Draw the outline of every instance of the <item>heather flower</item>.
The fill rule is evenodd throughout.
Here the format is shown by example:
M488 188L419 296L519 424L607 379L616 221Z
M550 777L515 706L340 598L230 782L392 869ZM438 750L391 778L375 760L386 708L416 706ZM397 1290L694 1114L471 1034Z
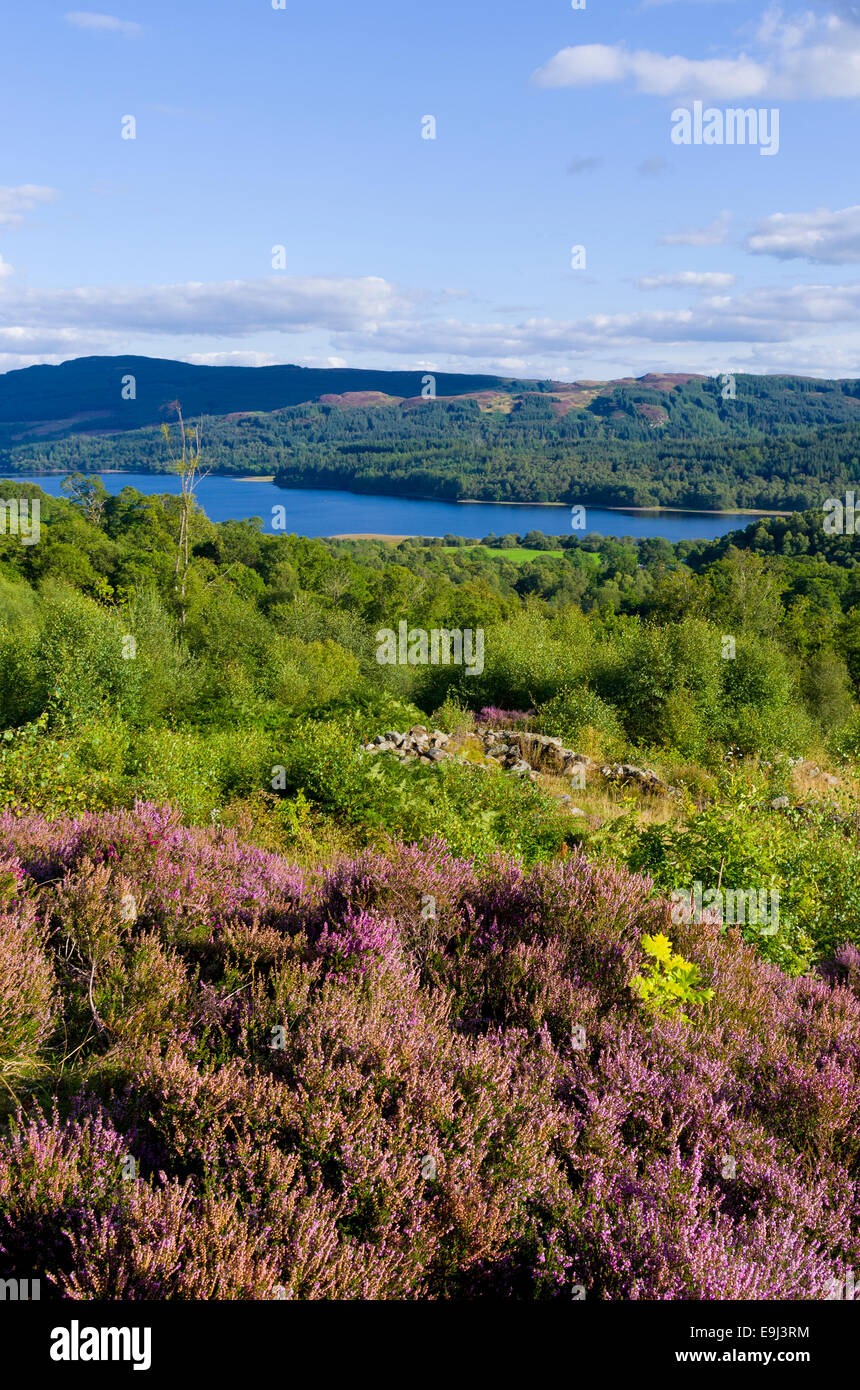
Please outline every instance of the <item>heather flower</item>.
M16 903L0 909L0 1075L7 1083L36 1075L43 1067L40 1055L53 1030L57 1006L55 976L45 949L46 931L38 921L35 901L19 897ZM5 870L16 886L20 883L16 866Z
M483 708L475 717L476 723L492 729L501 729L527 726L535 714L535 710L527 711L505 710L491 705Z
M501 854L482 864L455 857L441 840L387 845L341 861L312 882L282 858L242 844L229 830L187 828L169 808L145 805L51 823L38 816L0 816L0 1059L21 1084L41 1066L39 1095L57 1095L49 1115L34 1092L0 1134L0 1273L43 1278L67 1298L413 1299L442 1298L610 1299L820 1299L844 1269L860 1267L860 1008L851 949L838 953L824 978L789 978L719 922L675 923L649 880L574 853L531 869ZM645 1013L632 985L643 966L643 938L670 964L679 955L703 987L691 1015ZM53 1045L61 992L66 1056Z

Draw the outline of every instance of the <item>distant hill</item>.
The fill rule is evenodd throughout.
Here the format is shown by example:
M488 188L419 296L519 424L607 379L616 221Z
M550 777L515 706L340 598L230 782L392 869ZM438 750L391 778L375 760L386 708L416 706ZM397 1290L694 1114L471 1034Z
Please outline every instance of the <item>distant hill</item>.
M0 439L8 446L81 434L102 435L150 427L172 417L168 405L178 399L187 419L202 416L236 418L313 402L342 409L399 407L408 410L427 405L423 389L428 373L340 368L201 366L178 361L138 356L95 356L70 360L58 366L40 365L0 374ZM606 421L637 417L649 426L671 426L681 404L693 407L693 417L683 420L684 432L695 435L700 423L712 434L714 422L694 419L704 383L711 386L707 412L720 396L715 379L693 373L649 373L639 378L567 382L505 378L491 375L433 372L434 395L442 400L473 401L480 411L508 414L529 401L540 401L555 419L586 408ZM812 426L860 419L860 382L790 377L740 376L743 388L723 413L731 432L782 425ZM126 400L122 391L128 378L134 378L134 396Z
M370 493L500 501L556 502L642 507L806 509L860 481L860 381L737 374L731 390L716 379L692 373L652 374L612 381L530 381L474 374L434 373L436 400L421 395L425 373L345 369L203 367L144 357L93 357L50 367L34 367L0 376L0 473L166 471L169 459L158 428L177 398L187 419L202 416L208 467L226 475L274 475L283 486L344 488ZM135 377L135 400L122 400L122 378Z
M345 393L379 393L382 397L421 398L423 373L332 368L318 369L289 365L262 367L202 366L176 361L138 356L96 357L74 359L57 366L39 365L0 374L0 425L9 443L31 438L59 438L78 433L130 430L162 422L166 404L179 398L186 417L274 410ZM505 392L516 385L494 375L434 373L436 394L444 398L471 392ZM135 377L135 399L123 399L123 377Z

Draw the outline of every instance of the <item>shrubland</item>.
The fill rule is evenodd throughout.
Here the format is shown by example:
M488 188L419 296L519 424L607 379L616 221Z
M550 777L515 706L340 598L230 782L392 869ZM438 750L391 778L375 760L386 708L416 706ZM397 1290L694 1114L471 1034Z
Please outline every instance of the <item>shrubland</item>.
M71 1297L451 1297L701 1298L814 1297L860 1255L856 1197L860 947L856 761L860 748L860 549L852 538L819 538L812 515L760 522L716 545L527 537L512 561L503 544L319 542L193 515L186 600L173 587L179 499L102 494L90 483L71 501L42 498L42 540L30 548L0 537L0 862L0 1274L42 1275ZM573 816L560 778L519 779L478 759L409 765L362 748L377 733L422 724L465 733L483 723L540 730L592 759ZM376 632L398 625L485 630L485 667L378 664ZM676 917L670 899L697 884L779 892L778 929ZM602 763L656 768L665 792L649 797L605 780Z
M576 855L527 869L515 858L455 859L441 840L360 853L314 879L228 833L183 827L174 813L141 803L131 812L88 813L71 821L4 815L4 1004L13 1028L3 1052L4 1076L36 1075L0 1149L0 1268L45 1280L67 1298L384 1298L819 1299L860 1257L857 1197L860 1001L848 983L788 977L715 923L676 929L647 880Z

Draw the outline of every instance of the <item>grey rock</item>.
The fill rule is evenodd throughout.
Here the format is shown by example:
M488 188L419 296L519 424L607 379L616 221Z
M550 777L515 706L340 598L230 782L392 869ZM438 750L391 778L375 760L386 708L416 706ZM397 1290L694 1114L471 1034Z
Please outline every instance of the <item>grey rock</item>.
M584 765L589 766L592 762L587 756L563 747L561 738L515 730L485 730L475 734L483 748L485 758L496 762L505 770L537 782L540 773L567 774ZM472 763L458 751L452 755L448 748L452 736L435 727L430 734L424 725L415 725L404 734L393 730L375 736L370 742L361 746L369 752L391 752L402 762L418 759L426 763L440 762L442 758L453 756L459 761L488 770L486 763ZM634 770L643 779L654 776ZM606 769L607 776L618 770Z
M653 770L642 769L629 764L618 764L601 768L601 773L606 780L621 785L632 783L643 789L655 792L662 792L666 790L665 785Z

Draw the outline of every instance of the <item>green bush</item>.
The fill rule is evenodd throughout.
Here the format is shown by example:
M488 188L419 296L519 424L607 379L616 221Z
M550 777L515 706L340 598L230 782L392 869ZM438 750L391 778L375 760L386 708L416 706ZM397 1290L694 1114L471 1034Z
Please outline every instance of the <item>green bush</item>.
M320 807L374 831L418 841L431 832L442 836L457 854L486 856L500 848L522 855L528 862L559 850L570 832L570 818L533 785L492 768L484 769L449 761L433 767L413 762L402 765L394 756L361 752L353 722L310 721L294 726L282 763L285 771L283 790L291 794L300 790Z
M539 731L549 736L560 737L565 745L575 747L585 729L592 728L612 739L620 739L622 731L615 711L592 690L585 686L574 688L564 685L553 696L538 707L537 718Z

